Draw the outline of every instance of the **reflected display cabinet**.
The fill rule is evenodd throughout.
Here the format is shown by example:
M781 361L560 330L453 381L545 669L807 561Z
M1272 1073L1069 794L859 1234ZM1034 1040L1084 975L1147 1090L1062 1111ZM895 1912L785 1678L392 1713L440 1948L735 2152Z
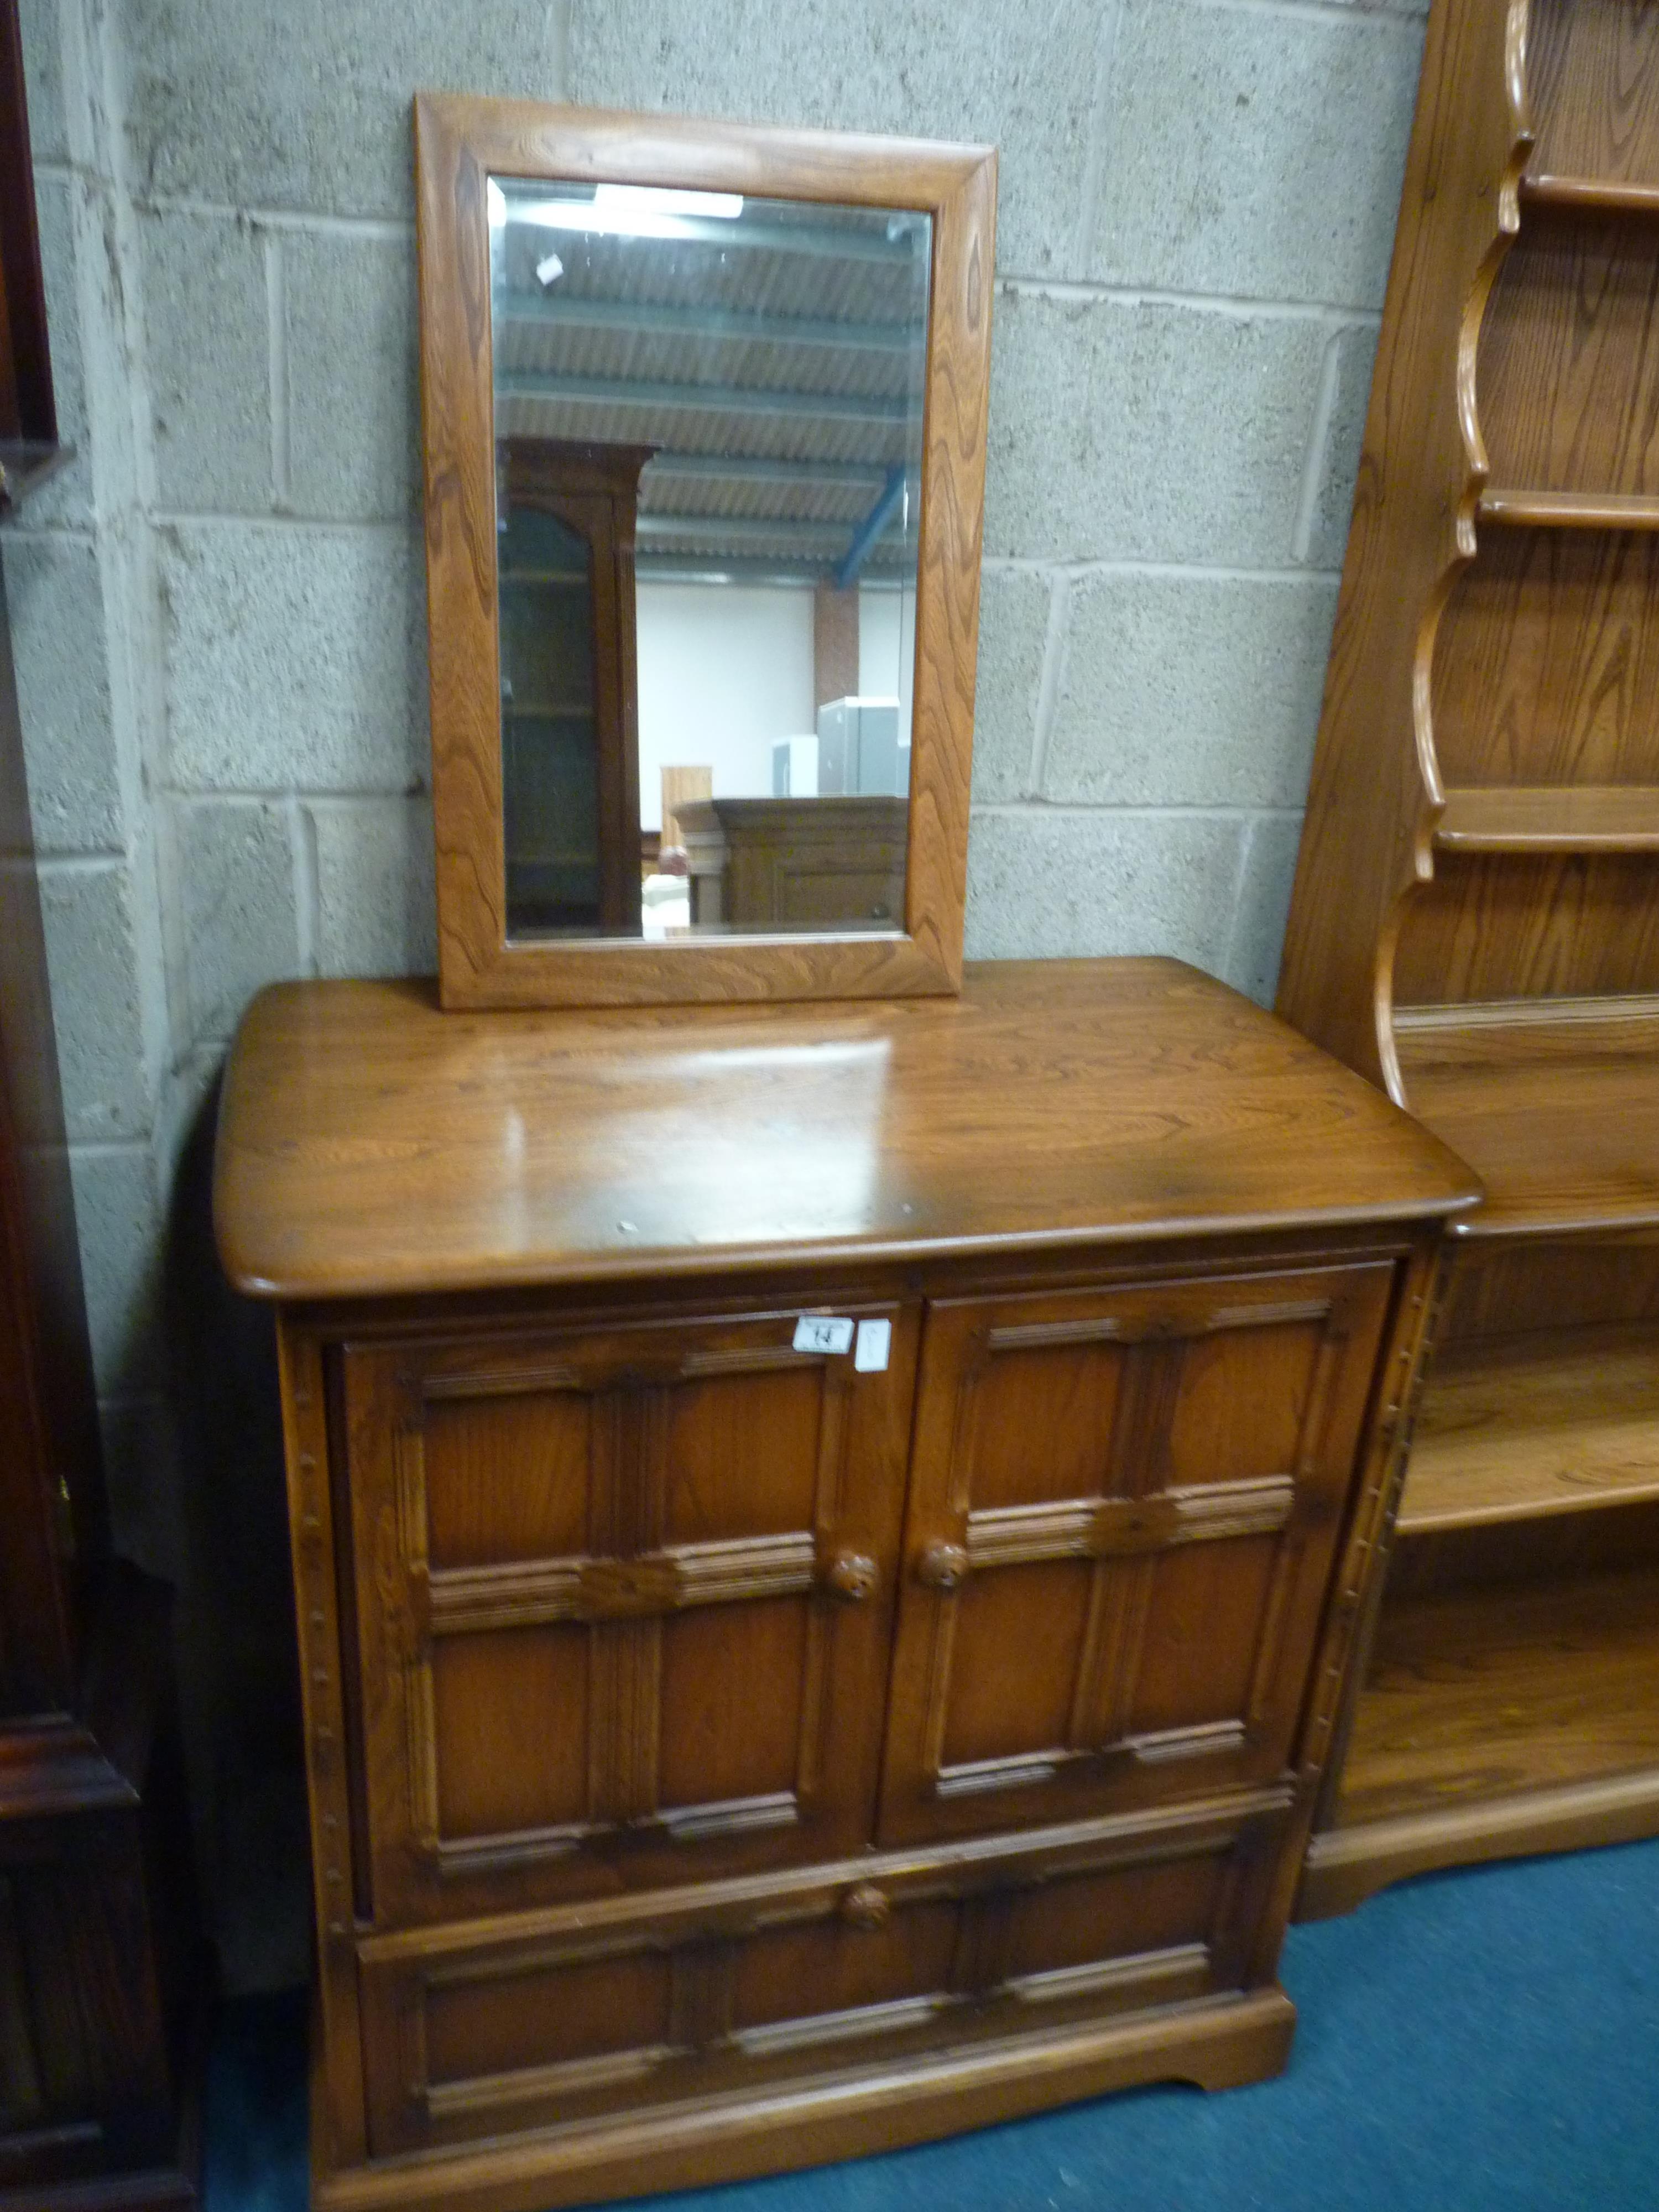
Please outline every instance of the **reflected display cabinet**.
M313 2201L320 2206L532 2208L696 2184L882 2148L1163 2075L1219 2087L1278 2070L1295 2016L1275 1972L1352 1632L1382 1526L1391 1439L1408 1412L1443 1226L1476 1195L1462 1165L1360 1080L1221 985L1170 961L970 968L963 996L885 1006L446 1014L429 984L295 984L262 994L238 1035L222 1107L215 1215L231 1279L276 1305L307 1734L319 1982L313 2113Z
M639 477L653 448L517 437L502 442L498 538L501 624L502 789L508 929L517 938L578 929L622 936L639 933L641 900L635 562Z
M1659 1832L1659 405L1652 329L1659 283L1659 14L1634 0L1434 0L1279 993L1279 1012L1382 1085L1468 1160L1487 1187L1485 1205L1459 1222L1432 1370L1403 1478L1394 1551L1310 1855L1304 1910L1340 1910L1388 1880L1448 1863Z

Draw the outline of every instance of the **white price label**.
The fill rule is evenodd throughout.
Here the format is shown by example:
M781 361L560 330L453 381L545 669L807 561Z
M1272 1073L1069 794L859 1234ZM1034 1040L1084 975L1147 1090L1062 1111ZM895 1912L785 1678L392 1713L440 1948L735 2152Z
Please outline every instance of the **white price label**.
M884 1371L888 1367L890 1350L891 1324L888 1319L872 1319L860 1322L858 1328L854 1365L859 1371Z
M798 1317L792 1345L796 1351L836 1355L844 1354L852 1348L854 1326L851 1318L830 1316L804 1316Z

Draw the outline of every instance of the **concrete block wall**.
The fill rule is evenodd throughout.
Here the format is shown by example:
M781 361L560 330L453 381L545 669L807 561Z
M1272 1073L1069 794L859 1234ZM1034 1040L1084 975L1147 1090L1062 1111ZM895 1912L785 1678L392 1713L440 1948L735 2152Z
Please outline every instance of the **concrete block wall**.
M125 1547L177 1579L206 1869L233 1986L279 1978L304 1966L285 1568L264 1324L213 1304L204 1202L207 1110L226 1042L252 991L283 975L418 972L434 960L409 98L422 85L996 142L1003 159L968 929L972 955L1177 951L1266 999L1278 961L1423 34L1415 0L1007 0L985 9L924 0L828 0L781 13L767 0L476 0L474 6L334 0L22 0L55 366L75 463L3 533L87 1275L118 1527Z

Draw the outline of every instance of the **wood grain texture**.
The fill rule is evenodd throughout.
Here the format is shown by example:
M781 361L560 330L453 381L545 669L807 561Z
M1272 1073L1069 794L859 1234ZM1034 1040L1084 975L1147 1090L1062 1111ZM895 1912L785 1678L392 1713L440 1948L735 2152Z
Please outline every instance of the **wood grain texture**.
M1401 918L1394 988L1399 1015L1421 1006L1626 997L1659 992L1659 874L1643 851L1539 851L1534 845L1516 852L1449 851L1440 859L1434 878L1413 892Z
M313 2190L317 2212L537 2212L548 2206L611 2200L647 2190L681 2189L884 2151L1152 2079L1187 2080L1212 2090L1272 2076L1284 2068L1295 2022L1294 2007L1276 1984L1246 1996L1192 2004L1173 2019L1132 2015L942 2052L939 2057L787 2085L763 2098L731 2097L688 2103L660 2118L625 2116L479 2148L320 2177Z
M1505 1006L1458 1009L1471 1018L1466 1030L1402 1034L1402 1057L1416 1112L1448 1144L1480 1164L1487 1194L1483 1205L1458 1224L1459 1232L1478 1240L1625 1231L1635 1234L1659 1224L1659 1097L1650 1049L1630 1049L1628 1031L1654 1032L1650 1016L1637 1014L1623 1024L1583 1018L1568 1000L1553 1021L1547 1003L1532 1018ZM1616 1015L1618 1002L1589 1002L1592 1015Z
M1476 376L1480 413L1493 484L1650 499L1659 491L1659 353L1652 337L1659 292L1659 230L1647 216L1624 220L1534 206L1496 281L1481 331Z
M1420 1534L1511 1520L1528 1520L1659 1497L1659 1331L1627 1328L1483 1339L1444 1348L1426 1392L1400 1515L1401 1534Z
M1564 830L1578 790L1613 787L1626 790L1632 813L1641 806L1644 790L1659 786L1659 539L1621 532L1504 531L1484 533L1475 561L1458 577L1441 620L1433 668L1434 729L1440 767L1449 786L1480 787L1493 805L1515 787L1545 787L1557 793ZM1452 790L1438 831L1443 841L1456 825Z
M1287 1792L1195 1802L1163 1823L1097 1821L951 1858L879 1854L823 1865L806 1875L702 1885L525 1919L363 1940L374 2149L382 2155L554 2124L568 2127L623 2112L769 2091L842 2069L923 2063L944 2050L1239 1990L1262 1883L1286 1818ZM416 2070L392 2063L402 2045Z
M1339 1800L1339 1826L1356 1825L1461 1802L1468 1803L1659 1766L1659 1710L1652 1693L1659 1650L1659 1580L1649 1571L1533 1585L1504 1584L1432 1593L1389 1607L1358 1707Z
M1659 15L1635 0L1533 0L1510 15L1503 89L1492 43L1496 11L1464 0L1433 0L1415 136L1366 434L1389 464L1376 489L1398 542L1371 521L1363 467L1279 1005L1406 1102L1483 1175L1486 1200L1456 1225L1461 1259L1443 1352L1415 1432L1405 1423L1401 1536L1376 1592L1323 1794L1300 1911L1340 1910L1383 1882L1437 1864L1650 1832L1659 1816L1659 1742L1636 1685L1653 1658L1647 1619L1659 1590L1641 1535L1651 1491L1653 1243L1659 1216L1654 1048L1659 1024L1654 532L1659 529L1653 307L1659 255ZM1399 373L1398 420L1459 400L1465 473L1445 440L1380 445ZM1502 264L1431 259L1422 241L1516 231ZM1376 658L1362 665L1343 628L1367 587L1382 611ZM1345 718L1338 687L1356 665L1367 680ZM1631 1543L1626 1578L1610 1581L1605 1552ZM1430 191L1413 198L1420 140ZM1460 86L1442 74L1446 57L1467 61ZM1516 195L1514 165L1535 152Z
M1489 290L1519 222L1516 185L1531 145L1522 76L1526 0L1443 0L1431 10L1426 42L1278 996L1278 1012L1395 1096L1401 1096L1389 1017L1393 933L1402 893L1431 872L1431 840L1441 797L1432 740L1430 681L1439 612L1459 570L1475 553L1474 512L1488 471L1475 406L1474 347Z
M1530 0L1527 67L1538 131L1531 176L1653 187L1659 185L1659 24L1641 0Z
M1469 853L1650 853L1659 851L1659 784L1653 785L1490 786L1449 789L1436 835L1437 847L1450 851Z
M215 1212L222 1255L239 1289L296 1299L664 1276L729 1267L1001 1250L1452 1214L1472 1203L1477 1187L1461 1164L1356 1079L1227 988L1170 960L989 964L972 970L962 1000L864 1006L478 1017L443 1014L422 983L281 985L253 1002L228 1073L218 1141Z
M416 101L422 398L440 969L447 1006L647 1004L920 994L956 990L961 973L994 260L995 154L989 149L770 130L423 94ZM780 934L712 942L508 944L501 852L493 410L485 184L489 174L589 179L927 210L934 225L920 523L911 802L903 929L854 939Z
M1288 1761L1395 1271L1376 1267L1318 1274L1267 1274L1094 1296L932 1304L918 1400L884 1785L881 1836L892 1843L958 1833L1000 1820L1069 1818L1083 1805L1169 1802L1196 1785L1270 1780ZM948 1583L927 1570L930 1552L954 1546L963 1564ZM1201 1655L1181 1625L1205 1620Z
M1435 1869L1642 1840L1659 1832L1659 1768L1641 1768L1632 1773L1527 1790L1521 1795L1437 1805L1350 1826L1324 1829L1312 1838L1297 1906L1297 1918L1306 1921L1348 1912L1385 1886Z

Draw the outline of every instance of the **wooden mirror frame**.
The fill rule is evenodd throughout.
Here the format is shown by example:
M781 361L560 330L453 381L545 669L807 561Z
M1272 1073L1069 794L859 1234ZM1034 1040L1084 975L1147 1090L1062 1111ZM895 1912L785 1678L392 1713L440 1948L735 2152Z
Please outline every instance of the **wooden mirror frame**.
M961 981L993 284L996 154L989 148L731 125L465 96L422 94L415 101L432 747L441 998L446 1007L592 1006L954 994ZM597 938L508 941L501 764L490 271L485 185L491 174L550 180L602 181L926 211L933 222L920 524L904 929L837 933L771 931L665 942Z

